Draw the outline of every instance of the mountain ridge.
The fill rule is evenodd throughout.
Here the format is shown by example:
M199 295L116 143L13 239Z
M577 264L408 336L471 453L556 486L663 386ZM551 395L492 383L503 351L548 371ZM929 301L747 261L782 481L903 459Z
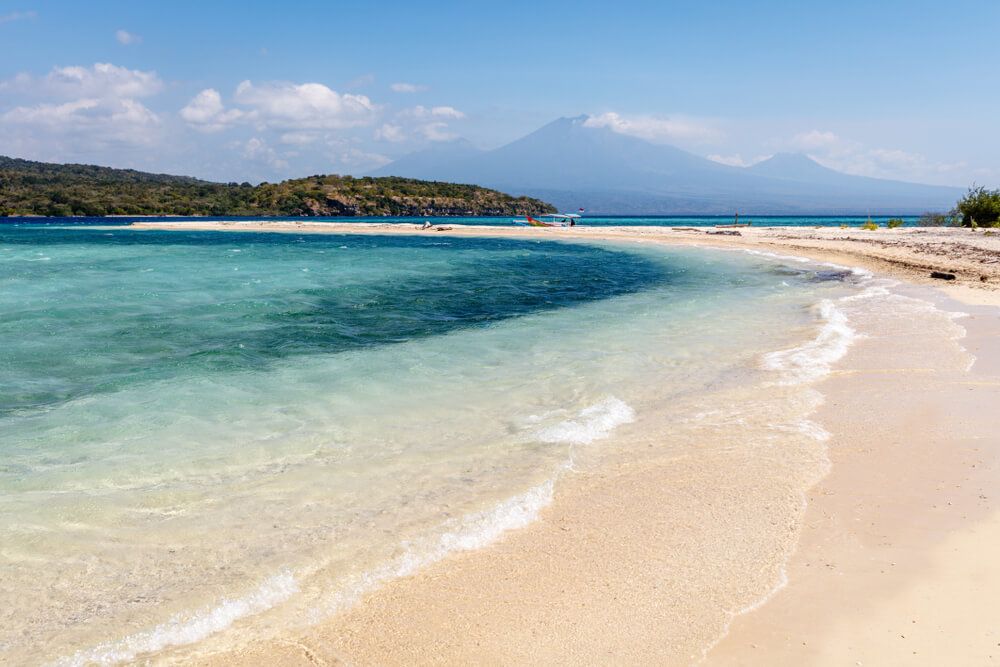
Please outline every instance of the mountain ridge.
M736 210L753 214L854 213L913 213L949 209L962 193L962 189L918 184L844 174L823 166L803 154L780 154L748 168L724 165L671 145L655 144L602 127L589 127L586 116L557 119L526 135L493 150L469 152L437 160L433 151L419 152L419 161L406 156L371 173L378 176L393 175L476 183L520 194L547 198L562 209L586 208L589 212L615 214L727 214Z

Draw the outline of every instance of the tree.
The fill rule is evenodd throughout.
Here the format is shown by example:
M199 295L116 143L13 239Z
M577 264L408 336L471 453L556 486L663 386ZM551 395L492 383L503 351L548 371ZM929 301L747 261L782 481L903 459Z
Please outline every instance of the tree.
M973 186L956 205L956 210L961 217L962 225L969 227L978 226L982 227L995 226L1000 226L1000 189L994 190L988 190L982 186Z

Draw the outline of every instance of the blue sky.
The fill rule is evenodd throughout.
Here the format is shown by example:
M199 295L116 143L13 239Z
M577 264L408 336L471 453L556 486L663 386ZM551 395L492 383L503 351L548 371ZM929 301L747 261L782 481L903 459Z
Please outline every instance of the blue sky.
M558 117L585 114L616 131L675 145L729 164L747 164L778 151L803 151L836 168L854 173L935 183L1000 185L1000 2L994 0L939 2L619 2L615 3L471 2L41 2L0 0L0 154L52 161L79 161L189 174L221 180L271 180L320 172L360 173L432 143L461 136L486 149L508 142Z

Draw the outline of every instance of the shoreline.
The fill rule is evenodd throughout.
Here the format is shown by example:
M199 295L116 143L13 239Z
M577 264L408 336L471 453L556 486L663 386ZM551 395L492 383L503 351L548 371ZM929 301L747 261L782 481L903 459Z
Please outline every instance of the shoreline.
M941 348L892 355L881 365L866 363L873 358L887 359L876 351L886 341L866 340L822 385L827 398L816 419L831 426L831 472L811 489L800 541L788 568L790 586L755 613L738 616L706 661L707 665L990 664L1000 658L1000 634L994 622L994 604L1000 589L991 556L1000 546L1000 510L992 494L1000 479L1000 440L990 415L1000 395L1000 316L995 309L943 300L943 307L970 313L959 321L968 334L959 342L976 358L970 370L929 368L925 361Z
M931 537L968 556L969 531L988 529L990 544L1000 544L1000 525L991 517L994 506L968 489L996 479L998 442L990 439L989 406L995 405L996 368L1000 367L992 348L1000 330L995 310L962 306L974 322L963 322L976 346L973 381L953 369L923 368L917 338L894 339L891 354L866 339L821 383L826 402L815 418L834 435L827 447L834 469L809 490L796 547L785 565L789 584L764 595L763 599L734 615L721 637L700 637L709 664L842 664L847 657L879 663L902 658L897 645L881 637L851 643L849 652L842 636L857 637L859 628L888 617L892 621L908 614L893 603L900 594L933 580L935 550L924 543ZM599 661L596 653L579 653L579 647L607 647L603 658L625 662L672 658L675 662L689 646L650 652L649 635L656 632L657 594L620 601L612 581L655 577L655 572L641 566L622 580L586 569L587 557L570 562L577 571L591 574L585 585L561 593L571 601L573 596L594 595L556 619L535 599L535 605L504 601L503 578L517 580L526 569L564 569L581 545L573 537L589 529L579 518L605 510L611 499L631 508L649 507L646 496L655 478L626 469L559 491L556 502L542 513L542 519L483 550L451 557L371 595L355 610L296 636L249 646L238 653L207 656L209 664L322 661L420 663L503 657L500 661L518 664L544 657L554 662ZM926 273L950 268L960 276L945 292L968 303L1000 304L998 264L977 261L980 238L965 229L903 235L897 231L824 230L848 238L817 239L816 229L788 235L788 228L755 229L742 236L716 236L667 228L524 230L503 228L454 228L433 235L606 240L751 249L865 268L909 281L944 286ZM379 223L137 223L143 229L210 229L312 233L432 233ZM878 242L918 236L912 243L924 243L929 233L936 243L966 246L970 256L943 256L866 241L873 235ZM597 617L612 634L624 637L592 637L602 626L581 615L614 608L619 614L637 614L624 623L645 630L634 637L608 626L622 616ZM951 460L951 433L965 433L963 457L975 455L969 441L982 446L975 479L961 462ZM471 583L500 580L494 587L494 604L485 610L477 598L460 594ZM927 522L926 505L943 487L963 490ZM621 567L640 566L649 552L633 553ZM852 524L867 518L879 531L855 529ZM607 536L594 536L582 543L595 549ZM920 664L932 651L904 656ZM464 614L456 617L451 608L457 596ZM849 581L856 598L838 594ZM533 613L536 624L527 626L517 620ZM872 432L879 434L879 447L866 442ZM451 626L457 619L468 623L461 633ZM864 496L868 502L860 511L853 498ZM882 562L891 553L891 577ZM971 651L966 658L984 659L986 654ZM702 658L689 652L685 661L696 662ZM941 406L954 405L956 418ZM915 517L927 526L914 528Z

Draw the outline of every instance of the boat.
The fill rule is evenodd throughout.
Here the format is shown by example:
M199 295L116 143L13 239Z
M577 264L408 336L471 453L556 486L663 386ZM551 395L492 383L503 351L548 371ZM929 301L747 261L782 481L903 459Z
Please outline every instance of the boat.
M541 227L562 227L575 226L581 215L577 214L546 214L536 218L526 214L525 219L517 219L513 220L514 225Z

